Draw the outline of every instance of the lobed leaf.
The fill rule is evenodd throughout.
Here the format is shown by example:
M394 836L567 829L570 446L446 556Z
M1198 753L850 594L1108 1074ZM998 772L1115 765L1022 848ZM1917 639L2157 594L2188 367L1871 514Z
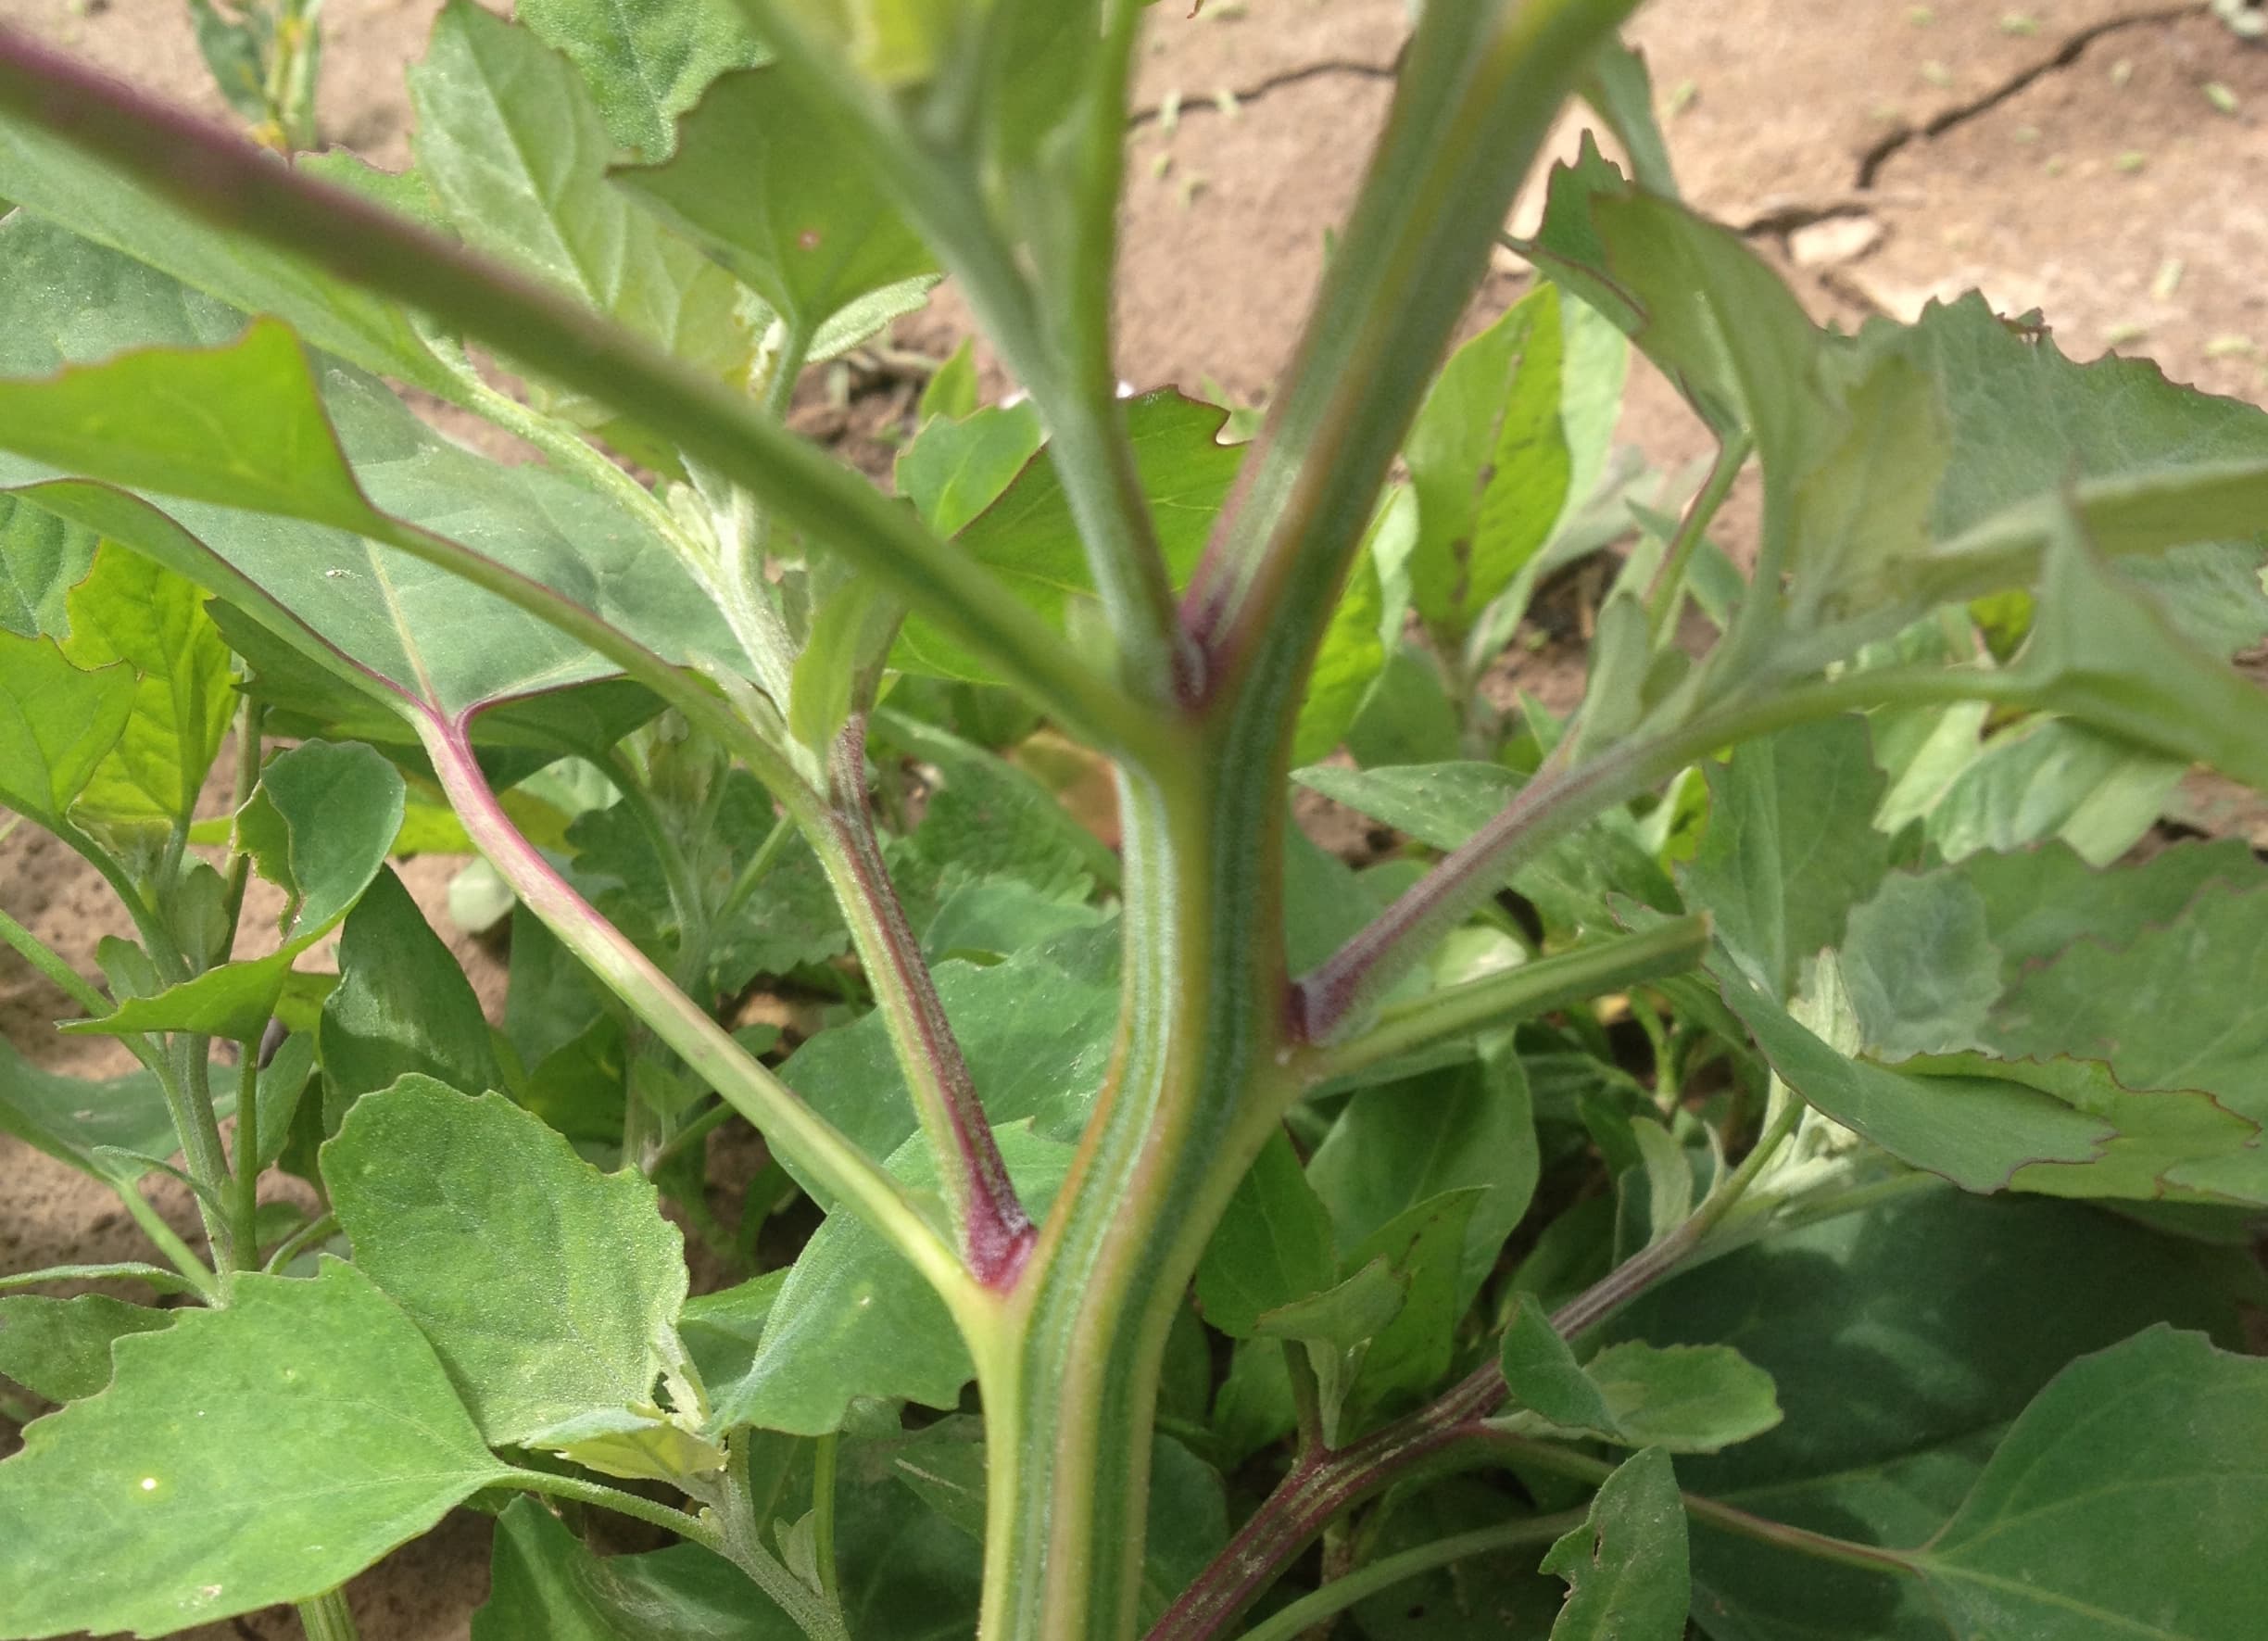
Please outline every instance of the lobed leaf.
M1602 1485L1592 1501L1587 1521L1555 1543L1542 1560L1541 1571L1565 1578L1569 1585L1567 1602L1551 1627L1552 1641L1678 1641L1684 1634L1691 1590L1683 1507L1670 1459L1660 1448L1647 1448L1624 1462Z
M358 1101L321 1155L323 1179L359 1269L422 1330L490 1444L561 1448L586 1438L664 1423L654 1392L664 1375L684 1394L676 1322L688 1283L679 1233L661 1217L653 1185L634 1171L605 1175L577 1156L566 1139L498 1093L469 1097L426 1077L409 1075Z
M615 185L680 228L711 257L762 295L792 329L808 337L860 299L934 271L934 261L870 168L856 163L857 149L842 134L838 117L788 73L761 69L719 78L678 128L678 152L664 164L617 170Z
M25 1429L22 1450L0 1465L0 1521L10 1546L11 1578L0 1583L0 1633L27 1637L125 1630L149 1636L326 1592L437 1521L453 1506L511 1473L491 1456L420 1331L354 1267L327 1259L311 1281L244 1274L232 1279L228 1308L179 1312L169 1329L119 1339L110 1387Z
M101 1294L90 1294L66 1299L30 1295L0 1296L0 1372L39 1395L56 1403L74 1402L99 1393L109 1383L112 1372L111 1347L114 1341L128 1334L160 1331L173 1322L170 1313L129 1304Z

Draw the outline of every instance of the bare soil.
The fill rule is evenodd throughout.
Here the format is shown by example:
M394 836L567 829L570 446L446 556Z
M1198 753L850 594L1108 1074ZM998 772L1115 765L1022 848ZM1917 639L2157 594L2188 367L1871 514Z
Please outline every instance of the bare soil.
M1789 3L1785 0L1657 0L1633 30L1649 55L1684 188L1699 208L1752 234L1820 318L1853 327L1872 312L1909 318L1929 298L1980 285L2007 312L2040 308L2069 352L2149 352L2174 379L2259 400L2268 392L2268 52L2240 44L2195 4L2094 0ZM1159 6L1140 71L1119 304L1121 372L1132 382L1262 397L1284 366L1334 226L1356 188L1407 19L1404 0L1214 0L1200 18ZM391 167L408 158L410 120L400 69L418 55L437 0L328 0L321 116L324 137ZM195 49L182 0L0 0L0 20L68 48L148 89L224 119ZM138 1236L104 1191L14 1141L0 1137L0 1269L138 1256ZM355 1584L352 1600L372 1641L455 1641L485 1592L485 1519L462 1512ZM127 928L97 877L29 826L0 842L0 903L90 975L97 939ZM52 1031L71 1005L11 955L0 955L0 1032L42 1065L83 1075L119 1070L114 1046ZM1657 377L1634 383L1624 433L1659 461L1700 455L1706 437ZM501 996L497 954L448 926L443 894L456 861L410 862L404 874L493 1008ZM871 395L835 410L819 395L798 422L876 473L888 462ZM1561 702L1581 679L1581 644L1562 623L1506 669L1508 679ZM2268 843L2268 811L2224 783L2199 780L2189 802L2197 825ZM963 323L951 291L901 339L941 353ZM201 1637L291 1635L289 1615L265 1614L191 1633ZM1501 302L1525 277L1507 255L1485 296ZM185 1231L191 1218L183 1193L159 1192L159 1207Z

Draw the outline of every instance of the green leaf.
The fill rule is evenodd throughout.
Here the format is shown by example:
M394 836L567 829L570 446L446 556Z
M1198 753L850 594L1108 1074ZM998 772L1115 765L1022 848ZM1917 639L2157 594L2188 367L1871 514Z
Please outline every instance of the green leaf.
M876 713L870 727L870 743L931 765L942 784L932 791L921 823L913 835L913 850L940 877L956 868L973 877L1017 877L1050 893L1085 892L1093 883L1115 889L1119 879L1119 863L1111 849L1082 826L1052 791L1025 768L939 728L886 711Z
M471 1094L500 1088L504 1083L479 1001L454 958L390 869L383 870L345 921L338 950L341 983L325 1003L318 1035L318 1054L324 1071L331 1129L346 1105L414 1072Z
M185 829L236 706L229 649L204 611L198 588L156 563L113 544L96 554L91 574L69 595L70 636L62 648L70 661L90 671L122 663L140 675L140 686L124 732L77 799L80 811L107 823L158 822L163 827Z
M0 445L32 460L0 460L0 488L35 487L40 505L133 548L230 601L322 671L334 693L359 692L397 715L413 701L451 717L487 702L549 693L613 673L612 665L542 622L383 542L430 523L459 542L569 596L674 659L703 655L743 667L712 600L618 502L536 466L503 468L434 433L378 381L328 360L316 365L273 321L258 322L232 345L203 353L170 351L236 335L238 321L162 277L19 214L0 222L0 366L42 375L125 348L145 349L43 381L0 383ZM575 720L572 699L562 707L539 703L481 714L476 733L493 738L523 713L542 717L550 747ZM48 322L35 298L54 287L113 299L66 324ZM119 403L178 407L178 413L117 417ZM120 494L113 485L165 493L162 506ZM64 472L104 481L100 486L53 483Z
M1324 632L1294 730L1292 755L1294 764L1309 764L1329 755L1346 736L1386 663L1386 649L1380 633L1385 600L1376 562L1367 546L1356 559L1346 587Z
M744 1382L716 1400L711 1424L719 1433L743 1424L816 1436L840 1429L852 1400L863 1396L913 1401L933 1407L952 1408L975 1370L946 1306L922 1277L861 1220L838 1210L813 1234L783 1284L766 1322L762 1345ZM1020 1125L995 1129L995 1139L1021 1199L1035 1217L1044 1214L1068 1169L1075 1147ZM918 1136L900 1146L887 1160L889 1170L916 1193L937 1191L936 1162Z
M1373 1406L1400 1393L1422 1394L1447 1375L1453 1360L1456 1325L1470 1303L1467 1289L1469 1278L1461 1257L1469 1243L1468 1226L1490 1193L1487 1187L1470 1186L1443 1192L1416 1204L1355 1245L1345 1262L1355 1270L1382 1257L1407 1295L1400 1308L1371 1341L1362 1360L1356 1388L1364 1404Z
M1862 347L1854 350L1822 350L1820 362L1825 396L1838 410L1832 444L1824 440L1793 487L1790 530L1796 576L1794 625L1805 627L1833 614L1869 609L1902 596L1898 576L1931 545L1932 500L1954 450L1937 383L1896 353L1878 353Z
M51 827L61 820L123 735L139 694L140 684L132 668L120 664L92 673L72 663L50 637L26 638L0 632L0 801L23 814Z
M712 990L737 992L757 975L784 975L802 966L825 963L849 950L850 937L818 860L802 839L792 837L755 891L711 933ZM673 960L684 935L655 841L630 805L616 803L581 813L568 829L567 840L576 852L571 870L572 880L618 928L665 964ZM773 798L752 776L732 769L712 824L703 828L699 811L668 807L662 815L698 877L722 889L733 882L760 848L775 824Z
M388 761L366 746L309 741L271 758L237 823L238 840L262 877L285 890L278 949L265 957L227 964L156 994L125 1001L113 1014L66 1028L80 1032L189 1030L242 1041L257 1041L276 1007L294 962L341 922L379 875L403 814L404 784Z
M2268 1603L2268 1559L2260 1556L2259 1523L2268 1520L2268 1363L2216 1350L2204 1336L2161 1326L2070 1366L2042 1390L2002 1440L1958 1512L1914 1559L1960 1634L2009 1634L2044 1641L2086 1641L2110 1634L2200 1638L2240 1635Z
M1216 442L1227 412L1167 389L1124 400L1121 410L1142 493L1149 500L1171 581L1178 587L1186 584L1241 462L1242 448ZM1073 603L1095 598L1072 513L1052 455L1043 449L992 504L959 532L958 542L972 557L999 575L1019 600L1060 626ZM908 621L892 657L902 671L976 681L997 681L981 662L942 631L917 616Z
M1953 776L1924 817L1925 835L1942 856L1957 861L1984 850L2006 852L2051 839L2061 839L2092 864L2107 865L2123 855L2154 827L2188 765L2186 761L2136 747L2133 742L2070 719L2036 715L2021 720L1994 734Z
M2006 674L2006 688L2017 699L2069 714L2173 759L2207 763L2257 788L2268 788L2268 728L2262 728L2262 691L2255 683L2183 635L2150 596L2103 562L2067 511L2064 527L2051 536L2031 637Z
M1725 1002L1747 1027L1774 1070L1810 1105L1910 1165L1940 1174L1966 1190L1986 1193L2009 1188L2027 1168L2093 1163L2115 1135L2112 1126L2029 1086L1985 1076L1927 1078L1848 1056L1858 1046L1852 1028L1824 1039L1800 1022L1720 953L1707 966L1720 986ZM1837 1014L1849 1028L1837 964L1826 954L1819 963L1816 980L1827 998L1813 1010Z
M668 1422L654 1400L657 1380L668 1379L687 1424L699 1419L687 1403L675 1321L688 1284L679 1232L661 1217L653 1185L635 1170L605 1175L577 1156L567 1140L498 1093L469 1098L426 1077L410 1076L358 1101L322 1153L322 1175L358 1264L422 1329L491 1444L562 1448L594 1436L622 1434Z
M914 411L916 425L925 429L933 419L942 418L951 423L964 422L973 417L980 407L973 336L965 336L926 383ZM902 494L906 489L901 478L899 486Z
M1541 267L1623 328L1722 438L1745 429L1753 435L1769 475L1802 472L1835 426L1818 385L1817 365L1823 339L1783 283L1734 233L1632 188L1587 137L1579 162L1552 172L1546 214L1533 252Z
M789 324L809 335L860 297L932 271L934 261L881 186L878 174L856 162L857 146L841 133L838 116L785 73L757 69L720 78L679 126L677 153L663 165L617 170L615 184L653 208L761 295Z
M1555 1543L1540 1565L1543 1572L1565 1578L1570 1586L1567 1602L1551 1627L1552 1641L1678 1641L1684 1635L1692 1586L1682 1501L1669 1454L1657 1447L1634 1455L1607 1478L1593 1499L1586 1522Z
M1307 1180L1330 1212L1342 1245L1351 1249L1365 1243L1411 1205L1459 1188L1477 1187L1455 1286L1462 1306L1475 1295L1508 1236L1526 1213L1541 1167L1526 1079L1518 1057L1507 1051L1424 1074L1408 1081L1361 1090L1352 1097L1309 1162Z
M197 335L163 334L168 342L216 343L241 327L243 311L272 314L305 335L311 345L361 367L451 398L462 386L435 356L407 311L294 257L208 223L98 160L6 116L0 116L0 196L22 208L5 227L8 333L0 341L0 374L45 374L65 358L81 359L114 351L120 333L161 322L171 333L186 319ZM19 284L21 246L58 239L57 226L117 255L84 257L77 279L50 285ZM170 276L155 282L171 292L149 302L153 277L135 262ZM160 423L166 417L137 417L132 422Z
M1563 1428L1612 1435L1616 1430L1615 1415L1599 1385L1585 1372L1533 1294L1521 1294L1501 1341L1500 1364L1513 1401L1548 1422Z
M453 1506L511 1474L491 1456L418 1329L353 1267L327 1260L313 1281L242 1274L232 1281L227 1309L180 1311L170 1329L119 1339L109 1390L26 1428L22 1451L0 1465L0 1515L15 1575L0 1586L0 1632L24 1636L130 1630L146 1636L326 1592L437 1521Z
M1568 499L1571 460L1560 417L1562 343L1559 291L1548 282L1539 285L1450 359L1413 423L1405 448L1418 511L1418 534L1408 563L1414 601L1420 614L1438 630L1458 637L1543 547Z
M528 0L514 10L519 21L554 49L564 52L580 71L615 143L658 159L675 146L677 117L695 105L711 82L728 69L752 66L762 58L763 48L748 28L747 15L727 0Z
M61 640L70 634L67 600L69 589L84 578L93 562L98 539L94 532L73 524L13 496L0 495L0 632L26 639L45 636Z
M798 1641L803 1633L728 1560L689 1543L639 1555L598 1558L543 1506L523 1496L513 1500L497 1519L488 1598L472 1616L471 1641Z
M1012 876L953 880L957 875L948 872L937 911L920 933L924 953L933 964L955 956L981 963L995 963L1071 931L1097 928L1110 915L1086 903L1083 893L1072 899L1073 891L1051 893Z
M1382 1333L1401 1313L1410 1298L1410 1281L1382 1254L1363 1262L1343 1281L1256 1315L1249 1332L1254 1337L1311 1343L1337 1352L1350 1352Z
M791 734L822 757L849 718L862 678L872 679L903 614L899 601L882 593L871 578L848 574L825 594L813 613L811 628L792 670L787 714Z
M996 1126L1029 1121L1038 1138L1069 1142L1077 1137L1108 1067L1118 1018L1117 928L1115 922L1070 933L989 967L948 961L935 970L937 990L989 1118ZM811 1105L872 1155L889 1155L918 1131L919 1125L882 1017L871 1013L855 1023L813 1037L785 1064L780 1074Z
M1524 783L1518 774L1496 764L1467 762L1356 770L1320 764L1292 771L1295 781L1439 849L1453 850L1494 818ZM1642 842L1627 812L1618 809L1600 815L1511 874L1510 886L1536 903L1549 928L1567 930L1601 922L1609 892L1624 893L1659 910L1676 910L1678 895Z
M2084 365L2067 359L2051 335L2020 332L2004 322L1981 294L1972 293L1948 305L1932 304L1904 335L1902 350L1941 385L1957 456L1937 490L1932 525L1938 539L1948 539L2020 502L2065 491L2077 480L2136 479L2213 464L2268 460L2268 411L2239 399L2208 395L2169 381L2156 362L2110 354ZM2256 582L2249 602L2251 611L2268 613ZM1869 342L1888 327L1877 321L1861 334Z
M1871 895L1891 864L1892 840L1871 825L1886 783L1872 761L1865 720L1845 714L1743 744L1726 764L1709 766L1710 814L1698 851L1682 877L1687 899L1712 915L1719 940L1750 978L1777 999L1790 995L1803 966L1822 949L1839 945L1851 906Z
M687 1299L681 1310L678 1325L680 1338L713 1403L729 1399L749 1374L760 1348L763 1329L790 1269L784 1267L724 1290Z
M1758 1435L1782 1422L1771 1377L1728 1345L1684 1345L1657 1347L1637 1340L1609 1345L1588 1363L1585 1370L1606 1402L1614 1421L1608 1432L1622 1445L1657 1447L1667 1453L1713 1453Z
M1286 1135L1279 1129L1270 1137L1231 1198L1197 1269L1196 1292L1207 1323L1232 1337L1251 1337L1261 1315L1335 1285L1339 1272L1329 1212L1308 1180Z
M1768 1432L1716 1456L1680 1459L1680 1476L1689 1489L1773 1520L1859 1541L1899 1546L1924 1542L1958 1508L2002 1428L2073 1357L2111 1344L2157 1320L2207 1330L2233 1346L2242 1336L2231 1291L2243 1259L2180 1244L2090 1208L2037 1198L1977 1198L1941 1189L1796 1230L1680 1275L1639 1300L1607 1326L1610 1336L1674 1344L1731 1343L1774 1381L1785 1419ZM1919 1584L1838 1567L1700 1527L1694 1537L1696 1612L1712 1636L1825 1641L1861 1635L1884 1641L1943 1641L1947 1631Z
M419 170L468 244L539 275L712 377L744 380L757 340L740 311L738 285L691 245L653 222L606 181L614 144L575 70L529 30L513 26L466 2L442 10L422 59L409 69Z
M2268 1155L2258 1143L2268 1105L2257 1097L2243 1043L2249 1013L2250 931L2219 908L2250 906L2268 875L2243 847L2181 845L2135 867L2097 873L2068 850L1971 858L1957 867L1888 879L1875 901L1854 913L1843 962L1859 1043L1956 1100L1987 1078L2045 1094L2112 1129L2093 1163L2025 1168L2010 1180L2019 1189L2106 1196L2211 1195L2268 1201ZM2228 1046L2217 1061L2189 1062L2201 1032ZM2209 999L2228 999L2230 1011L2213 1020Z
M1027 402L1010 407L985 407L957 420L939 416L928 419L895 462L894 480L899 493L913 501L921 518L941 536L955 536L1002 495L1040 449L1044 435L1036 407Z
M1565 1585L1535 1570L1531 1554L1484 1554L1403 1580L1357 1602L1350 1611L1367 1641L1541 1641L1563 1602ZM1532 1516L1480 1477L1450 1476L1418 1489L1397 1489L1382 1503L1374 1525L1365 1527L1373 1560L1464 1534L1510 1523Z
M82 1172L108 1181L121 1173L115 1154L170 1156L179 1144L163 1089L155 1073L141 1069L111 1079L84 1079L47 1072L21 1057L12 1046L0 1041L0 1130ZM127 1178L140 1177L138 1167L126 1170Z
M172 1314L92 1294L66 1299L29 1295L0 1296L0 1371L36 1395L57 1403L73 1402L97 1394L110 1382L112 1341L128 1334L159 1331L172 1324Z
M1948 872L1923 877L1899 874L1886 878L1873 897L1852 910L1841 944L1841 972L1865 1047L1871 1055L1893 1061L1975 1046L2001 985L2002 954L1991 941L1984 899L1965 879Z

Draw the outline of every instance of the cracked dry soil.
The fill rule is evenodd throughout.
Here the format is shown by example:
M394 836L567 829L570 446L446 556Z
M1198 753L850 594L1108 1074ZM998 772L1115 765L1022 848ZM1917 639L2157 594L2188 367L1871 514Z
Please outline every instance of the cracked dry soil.
M1908 318L1931 297L1979 284L2006 312L2041 308L2069 352L2148 351L2177 379L2262 401L2268 394L2268 51L2242 44L2198 0L2186 6L2115 0L1851 0L1828 7L1778 0L1655 0L1632 31L1648 53L1684 187L1699 208L1746 231L1784 270L1815 315L1850 327L1875 311ZM1405 0L1213 0L1207 16L1158 6L1134 100L1120 312L1122 374L1142 385L1215 383L1243 398L1263 393L1288 358L1330 225L1354 194L1406 26ZM438 0L329 0L321 117L324 136L391 167L408 158L410 116L399 70L417 53ZM0 17L174 99L221 114L193 47L183 0L0 0ZM486 1590L486 1521L464 1511L354 1584L352 1600L371 1641L458 1641ZM104 1193L12 1140L0 1138L0 1268L126 1256L133 1234ZM27 827L0 845L0 902L90 975L95 940L125 928L92 875ZM59 1040L47 1024L70 1007L10 954L0 957L0 1031L42 1065L88 1075L114 1069L99 1040ZM1625 435L1665 461L1701 454L1703 436L1663 384L1640 375L1625 417ZM1581 686L1581 634L1554 627L1521 682L1555 697ZM2192 796L2211 826L2268 842L2261 809L2208 788ZM289 1614L270 1612L189 1633L200 1638L296 1635ZM420 902L446 933L442 894L453 862L412 863ZM461 937L453 941L493 1008L502 991L496 954ZM1484 306L1516 294L1525 272L1507 256L1493 275ZM920 334L932 341L962 322L949 294ZM160 1206L185 1230L189 1206L176 1191Z

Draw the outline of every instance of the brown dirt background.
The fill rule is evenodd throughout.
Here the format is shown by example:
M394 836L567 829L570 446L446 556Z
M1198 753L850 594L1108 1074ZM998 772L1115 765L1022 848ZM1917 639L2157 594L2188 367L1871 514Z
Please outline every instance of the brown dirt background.
M1930 297L1980 285L2005 312L2042 308L2069 353L2148 352L2178 381L2268 402L2268 52L2240 44L2197 5L2114 0L1657 0L1632 31L1649 56L1680 176L1697 207L1750 233L1819 315L1851 326L1872 311L1909 318ZM1287 360L1332 225L1356 187L1407 19L1403 0L1221 0L1192 19L1169 0L1153 13L1130 145L1120 318L1121 373L1141 386L1213 381L1242 398L1263 395ZM410 119L400 69L419 54L437 0L329 0L321 108L322 135L391 167L407 159ZM0 0L0 19L220 119L180 0ZM139 1235L105 1192L15 1141L0 1137L0 1269L139 1256ZM371 1641L454 1641L485 1593L485 1521L462 1512L355 1584L352 1601ZM97 877L28 826L0 843L0 904L92 975L94 941L126 927ZM0 954L0 1032L42 1064L87 1075L119 1069L111 1046L52 1032L70 1005L11 954ZM1657 377L1634 380L1624 435L1663 461L1701 454L1705 438ZM493 1007L503 978L495 953L449 928L441 898L456 861L424 858L404 874ZM1555 642L1531 660L1524 683L1561 703L1581 688L1581 650ZM2196 810L2268 844L2261 809L2200 783ZM199 1637L296 1635L289 1616L276 1612L189 1633ZM925 341L949 335L959 322L950 291L917 328ZM1512 295L1523 275L1507 255L1487 295ZM158 1193L161 1211L186 1231L186 1193Z

